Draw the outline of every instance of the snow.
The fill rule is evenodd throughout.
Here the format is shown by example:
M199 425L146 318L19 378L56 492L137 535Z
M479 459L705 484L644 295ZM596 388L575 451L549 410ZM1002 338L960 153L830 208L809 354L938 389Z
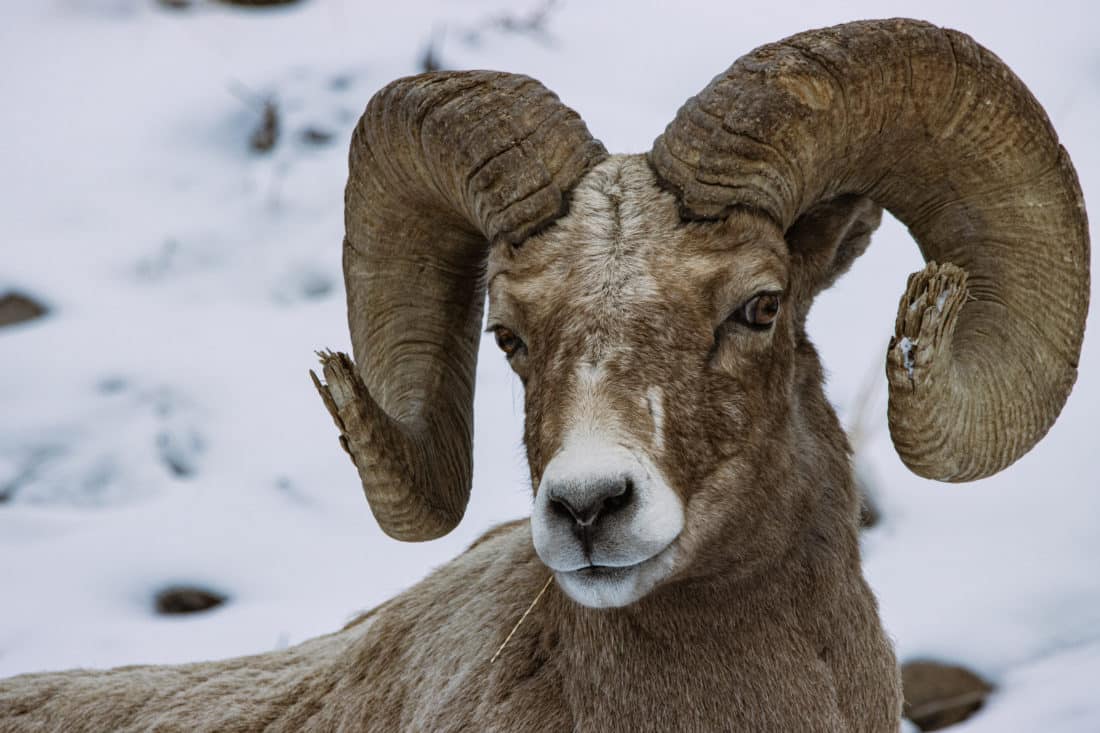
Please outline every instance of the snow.
M914 367L915 365L912 352L916 345L916 340L910 340L907 336L903 336L898 343L898 347L902 353L903 365L907 372L910 379L914 378Z
M613 151L645 151L682 102L745 50L800 30L860 18L913 14L971 33L1008 63L1041 100L1074 161L1095 220L1100 188L1100 54L1094 41L1097 13L1086 2L995 3L847 1L824 4L646 3L562 3L549 14L544 33L508 33L492 21L510 8L503 0L361 3L314 0L266 12L209 4L174 12L148 0L57 0L49 3L8 3L0 32L3 161L0 293L18 288L50 306L47 318L0 330L0 493L11 492L0 511L0 676L42 669L208 659L278 648L337 628L357 612L394 595L452 557L494 522L528 514L530 495L520 441L522 390L488 338L478 368L474 498L460 529L435 543L400 544L383 536L370 517L355 474L307 377L317 348L348 349L339 256L347 142L358 113L376 88L415 69L430 37L447 66L497 68L531 74L559 93ZM1100 355L1087 337L1077 386L1056 426L1035 450L999 476L962 487L922 481L900 465L885 430L885 381L877 367L873 409L859 433L860 471L875 477L883 522L865 536L865 567L901 658L933 657L967 665L997 684L997 694L959 731L1092 731L1100 720L1100 588L1095 416L1100 410ZM923 266L903 226L889 219L852 273L817 302L809 327L829 372L829 394L844 414L853 414L868 368L881 362L906 275ZM156 617L151 601L158 588L191 581L229 596L225 607L189 618ZM266 155L249 151L248 141L270 96L281 111L280 140Z

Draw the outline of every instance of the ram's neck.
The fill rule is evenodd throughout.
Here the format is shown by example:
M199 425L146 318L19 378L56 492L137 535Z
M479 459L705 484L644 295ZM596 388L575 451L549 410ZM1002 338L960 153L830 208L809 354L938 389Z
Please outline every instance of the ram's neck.
M551 598L550 613L536 622L550 627L536 633L543 640L541 657L553 659L560 673L565 701L583 730L647 730L683 727L701 730L739 729L750 730L886 731L897 708L894 661L889 643L880 632L875 603L860 574L854 547L830 548L817 545L823 535L809 536L766 574L723 584L712 578L680 583L658 591L627 609L602 611L579 608L557 593ZM654 724L675 711L677 725ZM812 714L806 711L805 700L816 700ZM871 721L867 710L887 713ZM554 640L552 654L545 651L548 639Z
M775 462L786 467L782 479L796 500L786 542L745 574L736 569L740 537L726 536L706 548L707 560L691 564L698 576L670 584L624 609L598 611L579 607L556 592L539 622L551 627L540 636L556 640L554 658L559 666L569 705L580 710L581 729L647 729L665 707L656 701L696 701L699 729L728 729L731 710L745 711L744 730L881 730L885 720L868 721L858 708L893 711L896 689L888 683L895 678L893 654L880 631L875 602L862 577L858 546L857 505L847 441L822 391L816 356L808 345L803 354L806 364L789 423L788 454ZM820 710L820 720L782 718L783 711L804 711L806 699L837 701L835 710Z

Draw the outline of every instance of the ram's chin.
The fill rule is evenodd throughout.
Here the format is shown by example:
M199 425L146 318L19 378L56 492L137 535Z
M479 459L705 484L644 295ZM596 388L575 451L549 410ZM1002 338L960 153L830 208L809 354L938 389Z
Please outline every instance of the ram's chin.
M625 607L637 601L646 595L671 573L672 552L667 550L639 564L625 567L595 566L569 571L555 571L555 577L560 588L574 601L586 607L601 609Z

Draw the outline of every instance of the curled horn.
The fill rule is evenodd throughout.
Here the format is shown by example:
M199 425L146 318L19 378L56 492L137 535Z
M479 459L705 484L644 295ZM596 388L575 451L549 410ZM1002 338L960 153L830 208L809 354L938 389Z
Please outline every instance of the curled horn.
M472 409L476 360L484 297L484 268L490 245L501 242L517 245L564 213L568 192L590 167L607 156L603 146L592 137L578 115L538 82L523 76L492 72L443 72L410 77L393 82L373 96L352 137L345 203L344 269L354 364L345 354L321 354L326 384L313 380L341 432L341 442L354 461L373 514L386 533L402 540L426 540L444 535L458 524L468 503L472 472Z
M1085 209L1075 171L1039 103L1002 61L964 34L907 19L851 23L796 35L747 54L684 105L650 152L660 178L678 193L685 216L699 218L720 217L734 207L752 207L773 219L785 231L815 204L846 194L866 194L908 226L928 265L910 278L887 357L890 432L899 455L914 472L929 478L959 482L992 475L1025 454L1053 425L1076 378L1089 294L1089 247Z

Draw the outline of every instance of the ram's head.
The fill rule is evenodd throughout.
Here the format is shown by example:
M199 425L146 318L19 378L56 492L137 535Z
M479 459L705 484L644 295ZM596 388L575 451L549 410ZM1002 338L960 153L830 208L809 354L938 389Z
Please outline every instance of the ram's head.
M525 442L535 494L532 530L536 550L574 600L593 606L627 605L673 579L749 573L781 554L801 531L823 491L850 492L844 436L822 393L820 364L802 329L813 298L863 253L885 207L909 227L929 265L909 279L887 358L890 430L901 458L919 475L954 482L989 476L1025 454L1052 426L1075 379L1088 296L1088 231L1076 175L1037 101L999 60L964 35L913 21L865 21L797 35L744 57L684 106L648 155L608 156L574 112L533 79L494 72L434 73L398 80L371 100L352 141L344 261L355 364L341 355L326 356L324 396L359 471L369 503L385 532L402 539L429 539L447 533L461 518L470 493L474 372L486 290L489 296L488 325L526 389ZM854 530L853 516L836 519Z

